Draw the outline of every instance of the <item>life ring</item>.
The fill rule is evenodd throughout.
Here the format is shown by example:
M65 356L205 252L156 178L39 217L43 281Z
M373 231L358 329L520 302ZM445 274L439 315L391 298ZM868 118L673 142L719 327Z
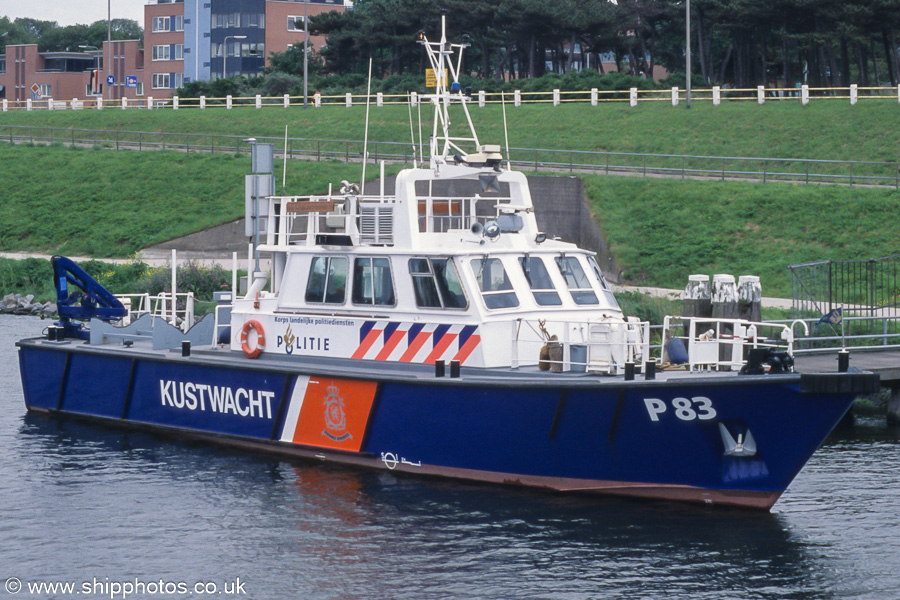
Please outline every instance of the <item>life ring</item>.
M265 341L263 328L261 324L256 320L251 319L244 324L241 333L241 344L244 355L251 359L257 358L265 348ZM248 336L251 329L254 329L257 333L256 347L251 350L248 340Z

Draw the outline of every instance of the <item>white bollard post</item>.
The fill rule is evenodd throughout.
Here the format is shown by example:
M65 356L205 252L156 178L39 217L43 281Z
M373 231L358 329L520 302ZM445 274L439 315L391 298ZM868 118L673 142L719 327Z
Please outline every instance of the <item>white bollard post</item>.
M121 107L123 110L128 108L128 104L127 97L124 97L124 95L121 99Z
M721 99L721 91L719 86L714 86L712 89L712 98L714 106L719 106Z
M383 92L377 92L376 97L376 106L379 107L383 107L384 102L383 97Z
M260 93L255 96L255 107L259 110L262 106L261 97Z
M351 107L352 105L352 94L348 91L345 95L345 103L346 107Z
M851 105L856 105L858 98L858 84L851 84L850 89L850 101Z
M759 105L763 105L765 102L765 94L764 87L760 85L761 86L757 86L757 100Z
M232 109L233 100L231 95L227 95L226 98L226 109L230 110L231 109Z
M77 107L78 100L77 98L73 98L70 103L72 110L75 110Z
M179 97L177 96L173 96L173 110L178 110L179 108Z
M147 101L147 109L150 110L153 108L153 98L152 96L148 96Z
M52 97L48 97L47 100L47 106L48 110L53 110L53 99Z
M321 94L317 91L314 95L314 106L318 109L321 105Z
M591 106L595 106L595 108L598 104L598 89L596 88L592 88L590 98Z
M808 85L804 84L801 88L801 102L805 107L809 102L809 90Z
M637 104L637 88L630 88L630 106L634 108Z
M2 110L3 112L7 112L8 110L8 100L4 98L2 101Z
M514 106L516 107L520 107L521 105L521 91L519 90L514 90Z
M671 102L673 107L678 106L679 100L678 94L679 88L677 87L672 87L671 92Z
M898 91L897 89L898 95L898 104L900 104L900 85L898 85Z
M283 102L284 108L289 108L290 104L290 98L288 94L284 94L283 98Z
M101 96L97 96L96 99L96 105L98 110L102 110L103 106L103 97Z
M479 107L484 107L485 105L485 93L483 90L479 90L478 95L478 101Z
M199 104L200 109L205 109L206 105L206 99L205 95L201 95L200 97Z
M33 99L30 98L26 99L26 111L32 111L32 100Z
M560 90L558 89L554 89L552 99L553 97L553 105L554 107L559 106L560 102Z
M417 107L418 105L418 94L415 92L411 92L410 96L410 100L412 107Z

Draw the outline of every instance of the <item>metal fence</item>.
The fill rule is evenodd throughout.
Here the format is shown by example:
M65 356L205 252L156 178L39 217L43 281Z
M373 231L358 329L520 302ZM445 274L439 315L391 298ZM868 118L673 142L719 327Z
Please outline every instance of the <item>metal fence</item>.
M617 174L721 180L740 180L765 182L783 182L900 187L900 163L888 162L651 154L516 148L510 148L508 152L512 166L522 170L551 171L585 174ZM173 150L185 152L225 153L249 153L250 145L243 136L66 128L61 127L0 125L0 140L14 144L19 143L60 144L74 146L143 150ZM319 161L335 160L345 162L362 161L363 142L358 140L332 140L309 138L287 138L287 157ZM419 157L423 149L410 143L371 141L369 145L369 158L376 161L410 163L415 153ZM257 142L274 143L277 155L284 153L285 138L259 137Z
M834 345L835 339L850 346L875 346L880 347L900 345L900 254L877 259L846 261L821 261L789 266L792 288L793 314L806 320L812 329L812 336L805 340L807 349ZM839 326L818 322L818 317L838 308L843 308L843 321Z

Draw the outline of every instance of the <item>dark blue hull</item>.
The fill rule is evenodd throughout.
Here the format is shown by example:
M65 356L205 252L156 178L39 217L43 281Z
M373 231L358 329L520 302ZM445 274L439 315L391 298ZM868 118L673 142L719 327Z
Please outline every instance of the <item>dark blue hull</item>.
M607 493L770 508L851 405L856 393L874 385L868 374L843 374L839 384L799 375L711 377L630 382L594 378L480 377L477 373L457 379L416 378L386 371L352 377L322 366L216 358L212 353L183 358L173 353L158 354L32 340L20 342L20 364L27 408L33 410L90 417L280 453L403 471L571 491ZM756 447L752 453L729 453L723 431L737 440L752 434Z

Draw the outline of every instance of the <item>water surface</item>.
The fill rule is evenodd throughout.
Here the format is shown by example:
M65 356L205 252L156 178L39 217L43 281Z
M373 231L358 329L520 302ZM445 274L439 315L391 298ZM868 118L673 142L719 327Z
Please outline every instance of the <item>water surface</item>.
M900 597L900 442L900 433L875 419L832 435L770 513L661 502L573 498L531 491L408 477L277 459L134 431L25 414L14 340L39 334L48 323L31 317L3 316L0 325L0 597L52 597L23 590L14 596L2 588L9 576L28 584L41 581L106 582L135 580L215 584L220 591L240 577L245 594L223 594L219 597L341 599L514 598L819 599ZM79 597L110 597L107 587ZM127 597L197 597L177 594Z

